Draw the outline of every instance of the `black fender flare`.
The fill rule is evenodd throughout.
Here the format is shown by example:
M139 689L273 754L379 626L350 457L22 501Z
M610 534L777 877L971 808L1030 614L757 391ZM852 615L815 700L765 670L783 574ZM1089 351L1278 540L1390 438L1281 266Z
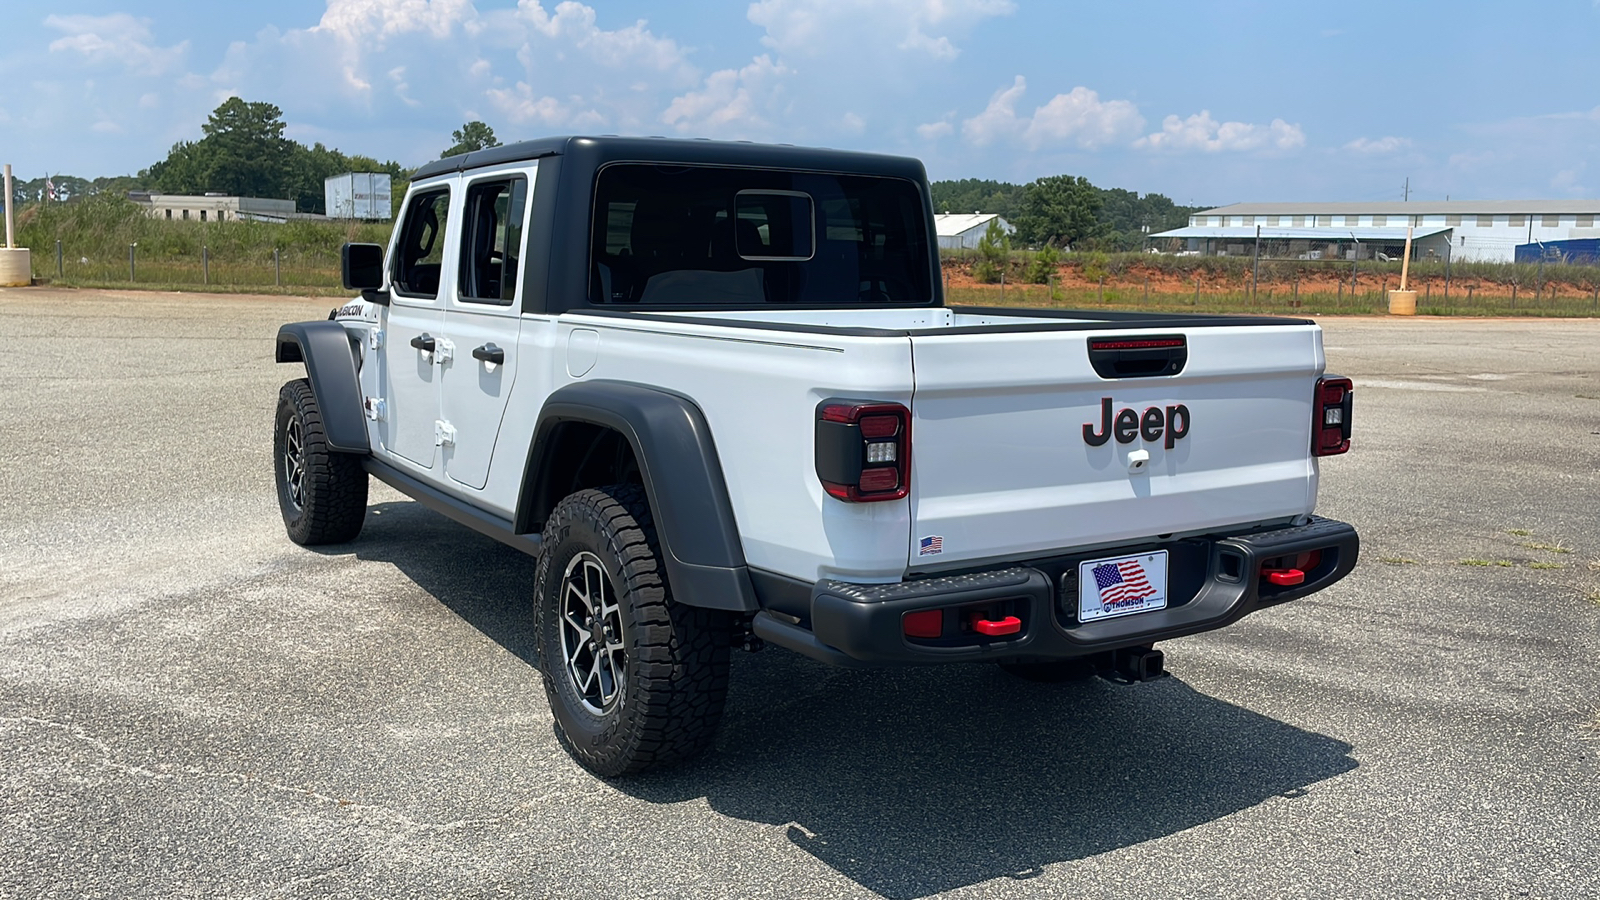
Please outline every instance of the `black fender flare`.
M286 324L280 327L276 342L276 363L302 362L318 406L322 412L327 442L331 449L344 453L370 454L368 434L353 349L348 332L342 325L332 321L313 321Z
M607 427L621 434L632 448L649 501L674 598L685 605L751 613L759 608L743 553L737 525L711 431L700 408L689 398L655 387L622 381L592 380L567 385L550 394L540 411L525 469L512 530L520 534L538 530L559 498L543 495L540 482L555 450L553 435L562 422L580 422Z

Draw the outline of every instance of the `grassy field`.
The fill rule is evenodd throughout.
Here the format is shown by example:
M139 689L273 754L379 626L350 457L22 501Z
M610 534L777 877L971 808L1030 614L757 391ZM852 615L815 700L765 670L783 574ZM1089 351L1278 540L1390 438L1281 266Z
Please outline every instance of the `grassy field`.
M946 291L946 303L953 305L1013 306L1070 309L1110 309L1188 312L1294 315L1356 315L1387 314L1387 294L1380 290L1349 292L1299 292L1263 288L1253 295L1248 291L1203 291L1197 294L1153 291L1147 295L1140 286L1096 288L1073 287L1052 289L1044 285L1007 285L1002 292L999 285L951 285ZM1481 295L1474 291L1470 296L1459 292L1446 299L1442 295L1417 299L1417 315L1468 316L1591 317L1600 313L1588 297L1545 296L1538 300L1525 296L1513 307L1510 296Z
M68 286L340 295L339 252L343 242L388 243L391 224L297 220L286 223L170 221L148 218L141 208L121 197L97 196L70 203L27 207L18 216L20 242L31 249L36 280ZM956 304L1329 315L1386 313L1386 291L1399 285L1401 263L1376 261L1262 260L1255 266L1249 258L1087 253L1065 254L1046 284L1022 284L1034 257L1030 251L1013 251L1005 268L1006 285L982 284L973 278L977 254L958 250L942 258L947 301ZM1409 274L1419 314L1485 316L1600 316L1600 267L1490 263L1453 263L1424 260L1413 263Z
M975 261L969 257L945 258L943 270L948 303L1251 313L1364 314L1387 312L1387 292L1400 286L1401 262L1359 261L1263 260L1253 268L1250 260L1236 257L1184 257L1149 254L1090 254L1067 254L1045 284L1022 284L1031 254L1016 254L1007 269L1007 285L985 284L975 279ZM1417 311L1424 315L1600 317L1600 267L1547 264L1543 266L1477 262L1450 264L1423 259L1410 265L1408 287L1417 292Z
M335 222L296 220L285 223L242 221L211 222L159 220L147 217L141 208L120 197L92 197L73 203L36 206L22 210L18 217L19 243L31 249L34 274L38 280L72 286L94 286L271 290L275 288L339 291L340 248L344 242L388 243L389 223Z

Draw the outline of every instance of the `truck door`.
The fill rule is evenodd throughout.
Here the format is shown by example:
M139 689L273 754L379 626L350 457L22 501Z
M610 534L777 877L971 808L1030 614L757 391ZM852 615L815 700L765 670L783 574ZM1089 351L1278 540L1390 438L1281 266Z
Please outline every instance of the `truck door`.
M390 302L380 353L379 391L385 407L378 426L386 451L424 468L434 467L436 444L436 424L439 417L439 365L443 302L442 282L454 274L453 257L444 250L453 239L450 233L451 190L448 184L418 190L408 202L390 258Z
M527 169L485 175L465 184L457 276L445 291L450 299L445 312L444 335L451 345L452 358L441 369L441 419L446 438L442 450L445 473L452 482L478 491L485 488L490 462L517 370L516 352L521 319L517 301L527 215L533 180Z

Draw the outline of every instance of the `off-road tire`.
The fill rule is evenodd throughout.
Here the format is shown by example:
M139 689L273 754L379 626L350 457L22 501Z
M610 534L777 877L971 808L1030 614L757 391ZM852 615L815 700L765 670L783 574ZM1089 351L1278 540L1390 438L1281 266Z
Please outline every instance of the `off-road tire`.
M998 663L999 667L1007 673L1024 680L1040 683L1063 683L1088 680L1096 675L1097 669L1093 661L1087 658L1027 663Z
M358 456L334 451L328 446L321 412L308 380L299 379L286 383L280 391L274 429L274 470L280 508L289 538L299 545L337 544L353 540L363 527L368 495L368 477ZM295 473L293 457L299 460L299 472ZM298 455L291 451L292 443L298 443Z
M728 613L682 605L672 598L651 513L642 487L629 484L579 491L564 498L553 510L543 530L544 548L535 575L535 620L540 666L558 737L577 761L593 773L609 778L680 762L702 753L714 740L728 688L731 624ZM599 560L614 589L624 659L612 701L598 706L570 671L566 648L583 642L570 634L563 645L563 622L563 604L575 602L568 596L569 569L585 561Z

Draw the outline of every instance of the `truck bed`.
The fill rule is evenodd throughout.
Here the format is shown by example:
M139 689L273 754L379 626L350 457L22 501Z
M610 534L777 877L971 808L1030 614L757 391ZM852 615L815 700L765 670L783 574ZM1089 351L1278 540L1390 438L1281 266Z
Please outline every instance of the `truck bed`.
M1312 321L1289 318L1002 309L983 307L679 311L655 313L635 306L626 312L570 313L562 319L574 327L598 327L600 345L617 348L618 367L597 366L592 376L652 382L692 396L722 396L705 410L720 447L728 441L727 467L735 504L751 506L744 538L751 564L808 580L829 575L879 581L960 567L1230 528L1278 525L1313 511L1318 467L1310 454L1312 393L1324 365L1320 330ZM849 505L826 500L811 472L811 425L791 420L831 398L902 402L912 410L911 492L908 503ZM1176 374L1105 377L1090 363L1089 342L1127 334L1181 341L1185 359ZM1181 438L1088 440L1084 432L1107 433L1110 414L1176 416ZM796 475L806 482L811 512L775 519L768 511L791 507ZM666 348L646 334L687 338L682 348Z

